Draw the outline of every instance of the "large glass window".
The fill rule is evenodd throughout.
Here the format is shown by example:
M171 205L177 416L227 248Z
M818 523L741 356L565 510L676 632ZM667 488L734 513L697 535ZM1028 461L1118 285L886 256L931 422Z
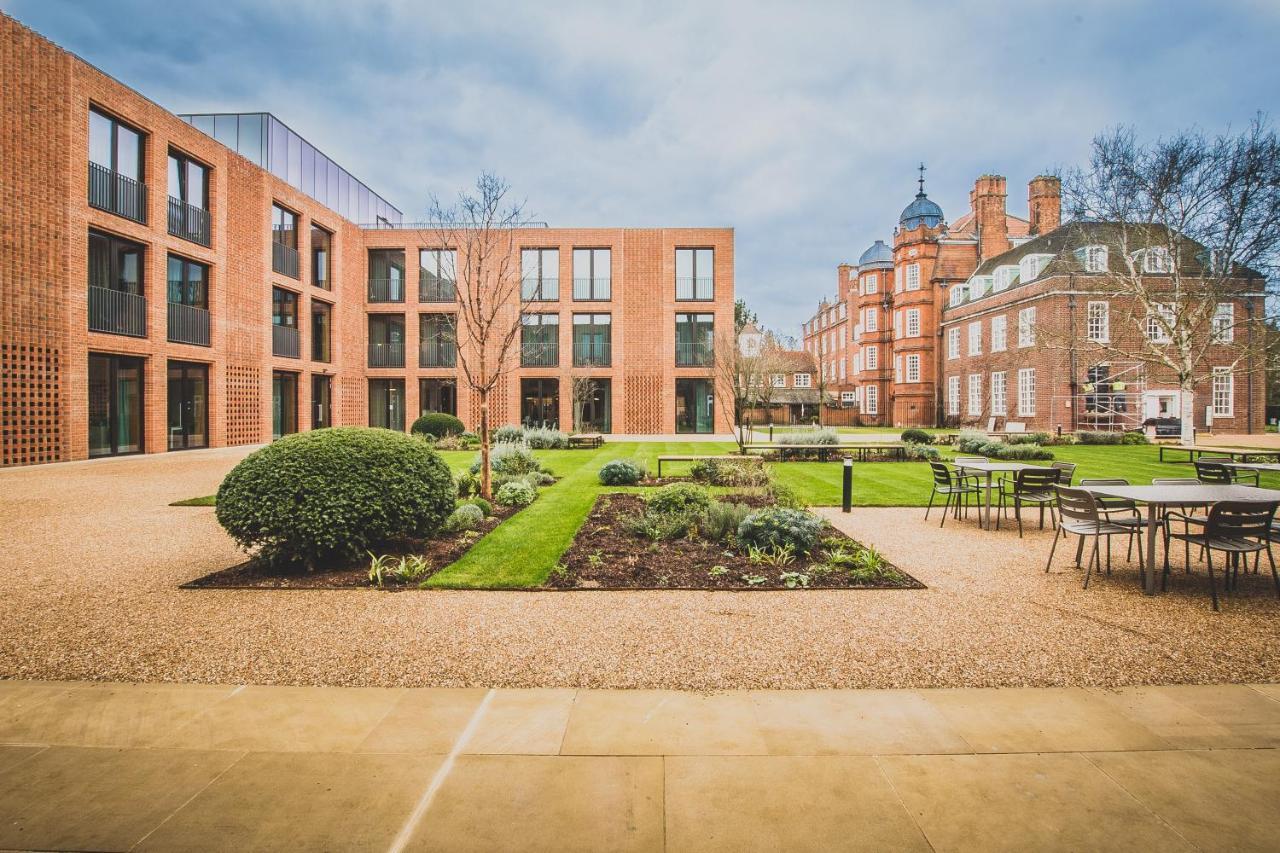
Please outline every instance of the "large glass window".
M207 211L208 175L208 168L178 151L170 150L168 157L168 173L169 193L171 197L193 207Z
M405 298L405 253L403 249L379 249L369 251L369 260L368 301L376 303L396 303L403 302Z
M170 253L168 257L168 302L204 309L208 306L207 298L208 266Z
M573 314L573 366L609 366L611 362L611 314Z
M203 364L172 361L168 363L168 450L200 448L208 447L208 403L207 394L208 366Z
M319 429L332 426L332 377L325 375L313 375L311 385L312 429Z
M456 299L456 252L452 250L430 249L420 249L420 279L419 298L420 302L435 303L453 303Z
M559 314L527 314L522 317L521 344L521 365L527 367L553 367L558 366Z
M676 248L676 300L712 300L714 296L714 250L709 248Z
M146 336L146 306L143 294L143 247L139 244L100 232L90 231L88 251L88 312L89 330L140 337Z
M332 248L332 233L325 229L313 224L311 230L311 279L314 286L328 290L332 288L330 263Z
M139 358L89 353L88 393L89 457L95 457L142 452L143 446L143 361Z
M677 313L675 317L676 323L676 366L711 366L713 358L714 315L707 313Z
M526 378L521 380L521 417L523 425L531 427L544 427L558 429L559 423L559 380L546 378Z
M90 113L90 161L104 168L141 183L144 178L143 138L141 132L110 115L91 108Z
M311 327L312 361L327 363L332 361L331 341L332 337L332 305L314 299L311 304Z
M403 379L370 379L369 384L369 426L404 431L405 427L405 387Z
M714 429L714 385L711 380L701 379L677 379L675 384L676 400L676 433L711 433Z
M273 325L296 329L298 325L298 294L280 287L272 287L272 319Z
M368 359L368 367L404 367L405 320L403 315L378 314L369 316L368 321L369 346Z
M574 384L574 411L576 431L582 433L611 433L611 380L590 378Z
M273 371L272 380L272 398L273 438L277 439L285 435L298 432L297 411L297 374L283 371Z
M419 379L419 406L420 414L439 412L456 416L457 406L457 387L456 380L450 379Z
M298 245L297 224L297 214L273 203L272 210L272 237L274 242L296 250Z
M456 364L456 353L454 323L452 315L440 313L429 313L420 315L420 351L419 366L425 368L453 368Z
M521 299L527 301L551 301L559 299L559 249L525 249L521 251L522 274Z
M606 248L602 249L584 249L574 248L573 253L573 299L578 300L611 300L611 250Z

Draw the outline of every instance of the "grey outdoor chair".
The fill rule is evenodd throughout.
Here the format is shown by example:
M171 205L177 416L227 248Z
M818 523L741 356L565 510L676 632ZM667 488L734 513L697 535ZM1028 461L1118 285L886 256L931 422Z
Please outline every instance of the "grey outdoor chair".
M954 517L959 518L962 501L967 516L969 496L979 494L979 489L974 477L967 475L940 462L930 461L933 478L933 486L924 518L927 520L936 496L943 495L945 499L942 514L942 520L939 526L943 526L949 510L954 511Z
M1052 468L1025 468L1015 472L1012 481L1000 480L999 503L996 524L997 530L1007 505L1011 504L1018 524L1019 538L1023 536L1021 510L1023 503L1039 507L1039 528L1044 529L1044 509L1049 508L1051 523L1057 524L1054 506L1057 499L1052 487L1059 482L1060 472Z
M1261 503L1224 501L1211 506L1206 520L1191 519L1182 513L1172 511L1166 514L1164 521L1165 556L1162 577L1162 588L1166 588L1169 574L1168 545L1171 539L1179 539L1189 544L1199 544L1205 553L1213 610L1220 610L1213 564L1213 551L1220 551L1227 555L1224 567L1224 593L1234 590L1237 582L1241 561L1247 566L1247 554L1257 555L1265 551L1269 561L1277 596L1280 597L1280 579L1270 546L1272 526L1278 502ZM1196 523L1196 530L1189 524L1185 524L1182 532L1176 532L1171 528L1179 521Z
M1082 544L1089 537L1093 537L1093 545L1084 580L1084 588L1088 587L1091 574L1096 569L1101 572L1099 539L1103 536L1131 535L1131 529L1108 520L1100 513L1096 497L1087 490L1054 484L1053 488L1057 493L1059 522L1046 566L1046 573L1050 571L1058 539L1069 534L1080 536ZM1142 549L1139 549L1139 565L1144 566Z
M1132 560L1132 554L1137 534L1145 530L1149 525L1148 521L1138 509L1136 503L1130 499L1095 495L1100 514L1108 521L1131 529L1126 554L1126 560ZM1103 486L1109 485L1118 486L1129 486L1128 480L1120 478L1085 478L1080 481L1080 487ZM1110 563L1110 553L1108 549L1108 566Z
M1062 461L1052 462L1050 468L1057 469L1060 473L1060 478L1059 482L1063 485L1070 486L1077 466L1076 463Z
M1204 483L1223 484L1230 484L1242 482L1257 486L1260 482L1259 471L1241 470L1227 466L1233 461L1227 457L1210 457L1200 456L1194 463L1199 480Z

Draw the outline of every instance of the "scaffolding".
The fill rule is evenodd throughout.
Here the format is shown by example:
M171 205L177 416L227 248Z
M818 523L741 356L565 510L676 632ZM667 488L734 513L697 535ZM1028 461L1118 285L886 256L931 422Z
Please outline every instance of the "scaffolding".
M1141 429L1144 421L1144 402L1147 386L1145 365L1140 362L1100 362L1086 367L1082 376L1077 377L1070 402L1072 411L1076 413L1077 429L1095 431L1120 431Z

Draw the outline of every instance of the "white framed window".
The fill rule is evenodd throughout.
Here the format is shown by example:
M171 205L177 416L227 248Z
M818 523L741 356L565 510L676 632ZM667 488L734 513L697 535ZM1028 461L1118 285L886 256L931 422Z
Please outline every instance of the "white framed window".
M1149 340L1156 343L1167 343L1170 339L1169 331L1174 327L1176 318L1174 307L1167 303L1152 303L1151 311L1146 319L1146 335Z
M870 345L865 348L865 366L867 370L874 370L878 369L878 345Z
M1231 367L1214 367L1212 375L1212 413L1215 418L1229 418L1234 416L1234 376Z
M948 359L956 359L960 357L961 353L961 330L959 326L953 326L948 329L947 334Z
M1212 342L1217 343L1231 343L1234 338L1234 303L1228 302L1221 302L1216 305L1216 309L1211 321Z
M868 295L878 293L878 274L873 273L865 276L863 280L863 293Z
M912 338L920 336L921 329L920 316L920 309L914 308L906 309L905 335Z
M1173 272L1173 258L1168 248L1160 246L1146 249L1142 254L1142 268L1144 273L1155 274L1169 274Z
M1018 387L1017 416L1022 417L1035 417L1035 368L1023 368L1018 370Z
M855 392L851 391L841 391L841 401L843 404L847 404L855 402L856 398Z
M786 386L785 374L772 374L771 379L771 383L774 388L785 388Z
M1044 254L1030 254L1021 259L1019 265L1019 279L1023 282L1028 282L1036 279L1052 259L1054 255Z
M968 378L968 403L967 410L969 416L980 416L983 410L982 387L982 374L970 374Z
M867 414L878 414L878 386L874 385L867 385L865 391L865 410Z
M909 291L919 290L921 286L920 277L920 266L917 262L905 266L905 289Z
M907 354L906 359L905 381L908 383L916 383L920 382L920 374L921 356L918 354Z
M948 415L957 416L960 414L961 404L961 380L959 376L948 376L947 385L947 411Z
M1007 318L1003 315L991 317L991 352L1004 352L1007 348Z
M1109 301L1088 301L1087 308L1086 339L1090 341L1100 343L1109 343Z
M874 332L878 331L878 309L873 307L864 308L864 329L869 332Z
M894 381L897 383L903 383L903 356L899 355L894 358Z
M894 311L893 321L894 319L894 334L895 338L903 338L903 309L898 309Z
M991 397L991 414L997 416L1003 416L1007 414L1006 373L1001 371L991 373L990 383Z
M1017 340L1019 348L1034 346L1035 340L1036 306L1020 309L1018 317L1018 325Z
M981 354L982 350L982 325L981 321L976 321L968 324L968 355L974 355Z
M968 289L968 285L956 285L952 287L949 296L949 306L955 307L960 305L967 301Z
M994 291L999 292L1004 290L1011 286L1017 278L1019 271L1019 267L1015 265L1004 265L999 267L995 270L993 287Z
M843 382L846 378L847 361L842 358L838 363L838 377Z
M811 388L812 375L808 373L795 373L793 377L793 387L798 388Z
M1107 271L1109 267L1108 262L1109 258L1108 247L1101 245L1089 245L1080 250L1080 259L1085 272L1092 273L1102 273Z
M990 275L984 275L980 276L974 276L970 281L968 289L968 298L975 299L990 294L994 288L994 276Z

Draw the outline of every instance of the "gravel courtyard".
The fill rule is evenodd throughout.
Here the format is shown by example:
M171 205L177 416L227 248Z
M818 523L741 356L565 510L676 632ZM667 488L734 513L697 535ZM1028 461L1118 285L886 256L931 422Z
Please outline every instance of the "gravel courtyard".
M1052 574L1042 571L1051 533L981 532L971 520L939 528L918 509L860 509L850 516L823 511L838 525L928 585L928 590L747 593L659 592L571 592L185 591L177 585L243 559L207 508L167 507L174 500L212 492L226 471L248 452L239 448L0 470L0 677L273 684L418 686L740 688L1012 686L1116 686L1138 684L1280 681L1280 607L1268 574L1247 578L1219 615L1211 611L1202 573L1187 578L1178 571L1170 593L1150 599L1139 594L1135 569L1117 559L1115 574L1082 591L1070 548L1061 547Z

